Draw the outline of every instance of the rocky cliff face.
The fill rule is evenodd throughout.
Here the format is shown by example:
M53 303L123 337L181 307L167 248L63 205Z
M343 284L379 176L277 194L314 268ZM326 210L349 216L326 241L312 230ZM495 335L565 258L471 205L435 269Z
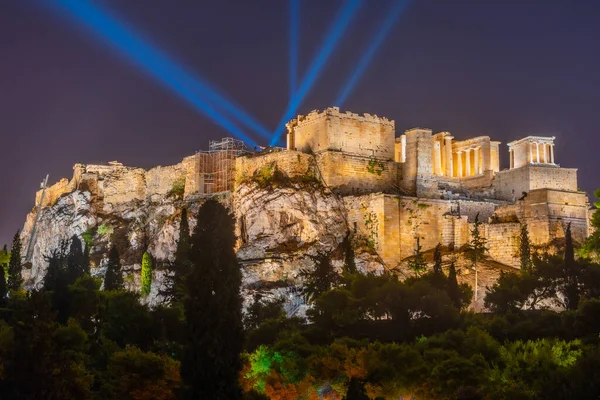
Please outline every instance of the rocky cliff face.
M341 266L343 254L337 250L348 232L343 202L328 190L310 186L274 187L262 188L255 183L239 184L231 196L222 200L232 211L236 221L236 233L239 239L237 253L244 270L243 290L248 295L258 290L289 297L288 308L297 310L302 305L295 289L299 283L298 273L300 269L313 267L312 257L320 253L334 253L334 264ZM75 190L59 197L54 204L42 208L38 221L30 259L32 265L25 271L26 284L30 287L40 286L48 266L45 257L64 240L68 240L75 234L91 246L92 275L103 276L109 248L114 244L120 250L127 288L139 292L142 253L146 247L155 261L152 289L145 301L153 305L161 300L158 293L165 281L164 266L173 256L178 238L181 209L188 208L190 228L195 227L197 211L203 201L200 197L183 200L175 195L153 196L144 200L137 199L109 204L102 198L87 190ZM368 254L357 252L357 263L362 270L381 270L382 266ZM21 235L25 247L29 242L37 213L35 208L28 216Z

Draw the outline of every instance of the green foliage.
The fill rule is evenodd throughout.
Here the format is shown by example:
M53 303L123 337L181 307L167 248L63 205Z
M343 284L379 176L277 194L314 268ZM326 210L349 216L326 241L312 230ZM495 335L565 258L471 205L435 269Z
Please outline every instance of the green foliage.
M464 252L468 260L470 260L474 269L477 267L478 262L485 260L487 257L487 251L489 250L487 246L487 241L480 231L481 223L479 220L479 214L477 214L475 218L473 230L471 232L471 239L465 247Z
M104 290L123 290L123 276L121 266L120 256L117 248L113 245L110 250L107 265L107 267L104 279Z
M148 252L144 252L142 260L141 277L141 295L145 296L149 295L151 290L153 270L152 261L150 254Z
M377 174L375 175L381 176L383 171L385 171L385 164L381 162L377 161L376 157L371 157L367 165L367 171L372 174Z
M331 258L328 254L322 253L312 258L315 265L313 269L300 269L299 276L303 283L302 294L307 302L312 302L316 297L338 285L340 281L340 277L331 263Z
M174 180L174 181L171 188L167 194L167 197L173 197L177 198L182 199L184 195L186 182L186 178L184 177Z
M593 229L593 231L583 244L578 250L578 255L583 258L588 258L596 262L600 262L600 212L597 210L600 209L600 201L597 201L593 203L595 208L595 209L590 220L590 224ZM598 189L593 193L597 200L600 200L600 189Z
M112 225L104 224L102 224L98 226L97 233L102 236L111 236L114 231L114 227L110 226Z
M96 233L96 229L92 228L89 228L81 235L87 249L94 245L93 244L93 240Z
M421 275L426 271L427 267L427 263L425 259L422 251L422 247L420 244L420 237L416 237L416 244L415 253L412 258L408 260L408 268L417 276Z
M8 293L8 289L5 274L5 270L4 268L0 266L0 307L4 307L6 300L7 295Z
M284 299L282 298L265 299L259 294L255 294L253 297L253 301L247 310L243 320L245 328L248 330L256 329L262 322L269 320L277 320L285 317L285 312L283 308Z
M113 354L110 358L107 369L107 378L104 383L103 392L110 393L111 398L120 399L174 399L180 384L179 363L166 356L143 351L130 345L124 349Z
M522 223L521 228L519 244L520 243L519 249L520 265L521 270L525 272L530 272L533 266L530 242L527 225Z
M16 291L20 290L23 283L22 272L22 267L21 244L20 233L18 230L13 239L10 254L10 259L8 265L8 274L7 283L8 289Z
M10 252L7 250L6 245L1 249L0 250L0 266L7 268L8 265L10 260Z
M81 240L75 235L73 235L67 256L67 271L66 269L67 277L67 284L69 285L74 283L79 278L85 275L89 275L90 270L89 264L89 260L85 253L84 253Z
M241 270L234 251L236 240L234 233L234 220L226 208L215 200L208 200L198 210L197 223L191 238L190 260L191 272L185 280L185 295L183 303L185 312L184 348L182 354L181 375L183 383L183 398L190 399L204 398L241 399L241 391L239 377L242 369L241 354L243 345L242 302L240 291L242 277Z
M442 259L441 248L441 244L439 244L435 247L433 257L434 261L433 272L436 274L443 274L442 267Z
M166 302L175 303L181 303L185 293L184 282L191 270L189 255L190 253L190 233L187 213L187 209L183 207L181 214L180 221L179 236L175 253L175 260L167 265L167 275L170 277L166 283L166 289L160 292L164 297Z

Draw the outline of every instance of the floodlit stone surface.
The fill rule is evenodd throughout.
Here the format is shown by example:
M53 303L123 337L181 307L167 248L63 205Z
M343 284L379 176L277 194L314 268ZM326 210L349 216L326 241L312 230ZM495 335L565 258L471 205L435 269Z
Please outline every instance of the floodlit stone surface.
M368 114L359 115L332 108L296 118L288 123L287 149L273 149L257 154L210 151L185 157L180 163L146 170L112 162L107 165L75 165L72 179L64 179L36 194L36 205L27 217L21 236L25 247L29 244L34 223L39 216L28 268L24 273L29 288L40 285L47 267L45 257L63 241L75 236L91 238L92 272L102 277L110 245L120 248L128 289L140 290L140 264L145 245L156 262L151 294L144 300L153 305L160 300L158 293L165 280L164 265L172 260L178 238L180 213L184 206L189 210L189 223L193 229L198 208L206 198L216 197L232 210L236 223L237 255L243 266L245 295L258 291L286 297L288 310L302 313L303 307L298 291L300 270L313 268L313 258L320 253L331 254L335 268L342 268L344 237L351 236L358 269L362 272L395 271L401 275L419 240L424 251L430 251L440 242L449 256L460 257L460 248L469 242L476 216L481 223L481 233L488 241L490 261L481 266L480 290L493 283L502 268L518 268L518 236L522 224L527 224L533 246L544 246L561 241L566 225L570 223L575 241L583 241L589 234L591 212L586 194L577 190L577 169L559 167L553 137L531 136L509 143L510 169L501 170L499 160L500 143L485 135L459 141L448 132L433 133L430 129L413 128L396 137L394 121ZM462 279L472 284L468 268L461 263Z

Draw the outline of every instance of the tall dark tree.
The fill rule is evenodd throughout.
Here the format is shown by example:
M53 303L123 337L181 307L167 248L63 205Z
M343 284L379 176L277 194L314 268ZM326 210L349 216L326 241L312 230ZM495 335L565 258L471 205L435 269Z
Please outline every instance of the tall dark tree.
M342 247L344 252L344 273L349 274L357 273L357 269L355 259L355 254L354 250L352 246L352 241L350 235L346 235L342 243Z
M67 267L68 251L69 245L67 241L61 241L58 247L52 251L50 255L45 257L48 264L47 271L43 281L43 290L51 293L52 306L57 313L57 320L62 323L66 323L69 315L69 296L68 289L70 282Z
M187 209L183 208L181 213L179 235L175 252L175 260L167 266L167 272L170 278L167 282L166 289L160 292L169 303L180 303L183 299L185 292L184 281L189 274L191 269L190 264L190 234Z
M472 267L475 272L475 307L477 307L478 299L478 289L479 285L478 280L478 264L486 259L488 250L486 238L481 234L480 229L481 223L479 220L479 213L477 213L475 218L473 230L471 232L471 238L465 249L465 255L471 262Z
M299 275L303 282L302 294L307 302L311 302L324 292L328 291L337 286L340 281L340 276L335 270L331 262L331 258L327 253L322 253L312 257L315 264L314 269L301 269Z
M123 289L123 279L121 267L120 256L116 246L113 245L110 250L109 255L104 281L104 290L119 290Z
M453 261L449 266L448 285L448 295L452 301L452 302L456 308L461 309L462 305L462 297L460 288L457 279L457 275L455 265Z
M426 271L427 267L427 263L424 256L422 251L422 247L420 244L420 237L417 235L416 240L415 256L408 261L408 268L414 272L416 276L419 276Z
M72 284L79 278L83 276L87 273L89 274L89 266L86 266L86 257L83 248L81 240L75 235L73 235L67 256L67 267L66 271L67 275L66 279L68 284Z
M9 290L19 290L23 284L22 271L21 244L20 233L18 230L14 237L12 242L10 259L8 267L8 275L7 284Z
M520 265L521 271L526 272L531 272L533 265L531 254L531 248L527 225L524 222L521 226L519 255L520 257Z
M241 399L241 389L239 385L239 375L242 368L241 355L243 347L242 302L240 291L242 274L234 250L236 239L234 233L234 221L227 209L216 200L208 200L201 207L198 213L198 222L191 239L190 261L192 270L185 282L186 293L183 301L186 321L184 350L181 368L181 375L183 382L183 394L185 399Z
M443 274L442 267L442 259L441 248L441 244L439 244L435 247L433 256L434 262L433 270L434 274L441 275Z
M6 299L8 291L4 267L0 264L0 307L4 307L6 303Z
M563 275L564 275L563 295L565 300L565 305L568 310L577 310L579 303L579 289L577 267L577 263L575 259L575 255L570 222L567 226L565 233L565 242L564 265Z

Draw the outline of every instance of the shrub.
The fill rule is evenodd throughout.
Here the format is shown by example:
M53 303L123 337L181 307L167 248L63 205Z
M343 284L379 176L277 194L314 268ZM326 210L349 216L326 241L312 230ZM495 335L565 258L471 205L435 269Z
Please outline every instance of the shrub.
M98 234L103 236L107 235L111 235L113 233L114 229L113 227L107 224L102 224L98 227L98 231L97 229Z
M143 296L147 296L151 291L152 277L152 262L150 254L147 252L145 252L142 259L141 282L141 292Z
M174 181L172 187L167 194L167 197L183 198L183 197L185 190L185 186L186 180L185 178L181 178Z

